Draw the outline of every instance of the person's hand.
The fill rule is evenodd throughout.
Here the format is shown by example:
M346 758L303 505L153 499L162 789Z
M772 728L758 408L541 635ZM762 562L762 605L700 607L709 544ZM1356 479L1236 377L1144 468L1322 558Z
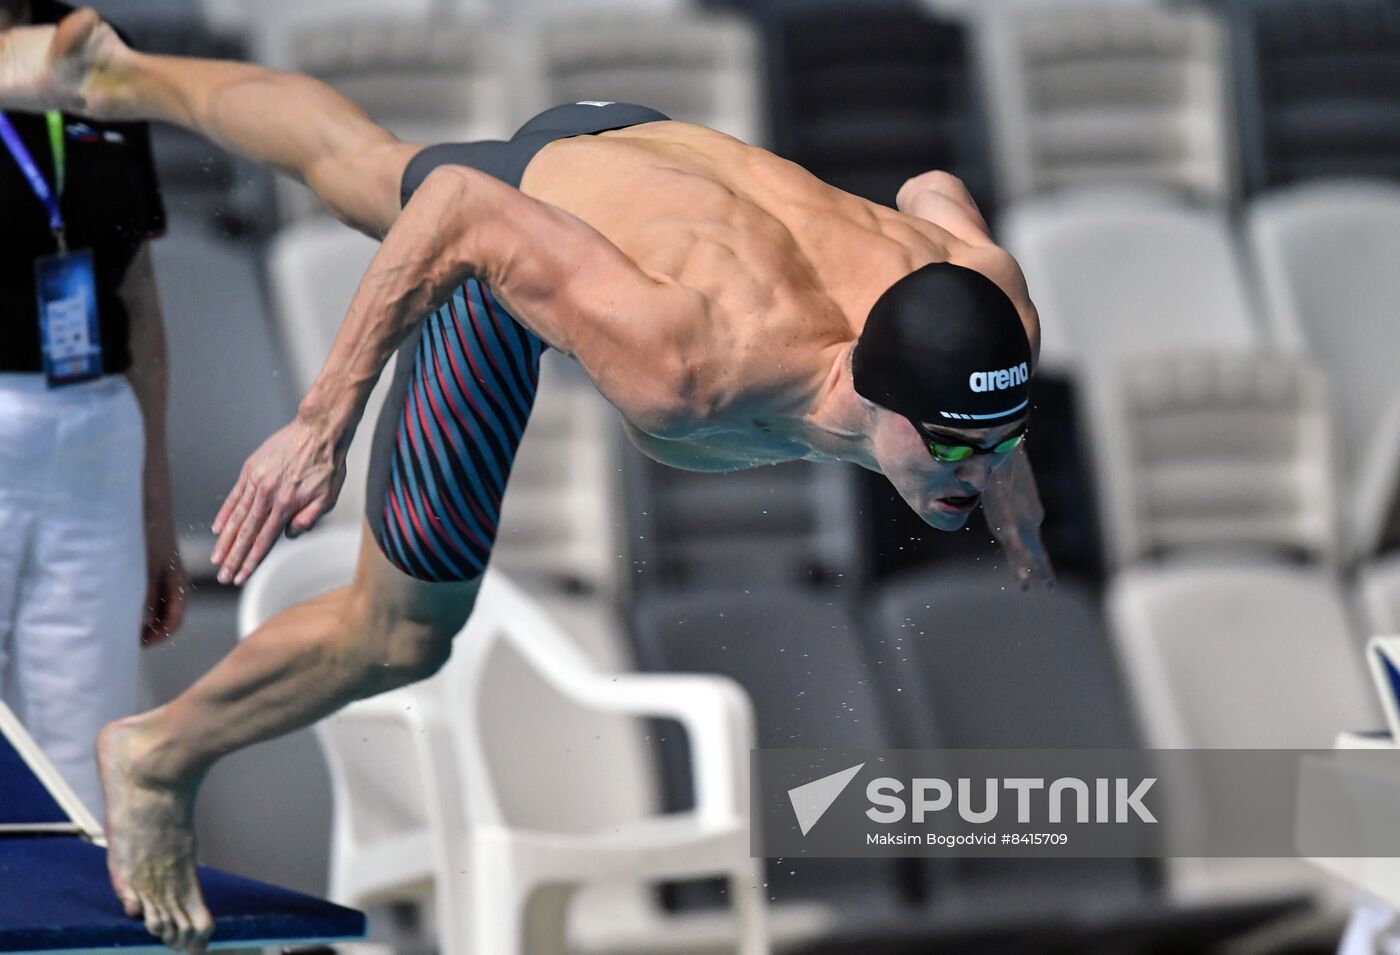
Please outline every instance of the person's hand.
M170 508L169 490L162 495L147 495L147 511L146 532L148 582L141 638L142 646L154 646L176 632L183 622L185 598L188 582L175 538Z
M982 506L988 526L1000 545L1013 575L1024 590L1029 589L1032 579L1040 578L1047 589L1054 588L1054 573L1039 533L1044 512L1025 450L1021 445L1004 465L992 471L981 498Z
M242 584L259 564L285 529L290 538L311 529L334 505L346 477L344 458L349 435L342 438L323 426L299 418L269 438L245 463L238 481L211 526L218 538L211 560L219 567L218 582Z
M130 51L111 28L91 9L83 9L72 13L56 26L26 26L0 31L0 109L31 111L58 109L90 116L102 116L110 106L113 94L120 85L123 64Z
M185 596L188 586L188 579L178 554L174 553L161 563L151 565L146 606L141 637L142 646L154 646L175 633L183 623Z

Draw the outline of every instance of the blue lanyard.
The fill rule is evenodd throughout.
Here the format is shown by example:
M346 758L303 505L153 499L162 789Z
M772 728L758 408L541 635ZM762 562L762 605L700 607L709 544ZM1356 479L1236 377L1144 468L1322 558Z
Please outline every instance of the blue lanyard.
M36 196L48 212L50 228L59 244L60 250L66 250L64 238L64 222L57 198L42 174L28 149L22 141L8 117L0 112L0 136L24 174ZM57 156L54 162L59 163Z

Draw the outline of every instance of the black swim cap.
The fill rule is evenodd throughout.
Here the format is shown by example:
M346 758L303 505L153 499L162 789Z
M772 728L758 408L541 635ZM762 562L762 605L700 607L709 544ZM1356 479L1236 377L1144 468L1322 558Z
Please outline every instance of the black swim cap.
M976 271L946 263L932 263L905 276L888 288L873 306L852 355L854 389L864 398L917 422L967 428L995 427L1025 415L1029 408L1031 348L1018 311L1007 295L992 281Z

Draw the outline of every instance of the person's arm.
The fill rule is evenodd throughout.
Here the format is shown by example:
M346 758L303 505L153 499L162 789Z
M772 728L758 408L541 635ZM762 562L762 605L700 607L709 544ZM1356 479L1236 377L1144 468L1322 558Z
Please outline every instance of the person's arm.
M376 237L383 236L400 211L400 176L418 147L401 142L371 120L364 111L329 86L309 77L236 62L150 55L132 51L92 10L79 10L55 26L22 27L0 32L0 108L30 110L57 108L104 120L157 120L180 125L251 161L268 164L305 182L337 218Z
M168 376L166 337L148 244L141 247L118 293L128 312L132 363L126 374L142 413L145 435L143 470L143 507L147 553L148 583L142 634L142 644L153 644L175 632L181 624L187 581L179 553L171 507L171 485L167 439L167 406Z
M1039 579L1047 589L1054 587L1054 572L1040 533L1044 511L1025 445L1016 448L1006 463L992 471L982 495L981 504L988 527L998 542L1007 561L1009 570L1023 589L1029 589L1032 579Z
M1015 258L992 239L989 227L975 201L960 179L942 170L933 170L907 180L896 195L896 206L899 211L933 224L956 241L956 255L949 260L955 264L974 269L994 281L1015 304L1021 316L1032 349L1032 369L1038 362L1041 340L1039 317L1028 291L1024 276Z
M293 534L308 530L333 505L344 477L343 458L379 373L412 327L469 277L483 281L518 321L556 349L579 360L602 392L626 418L647 432L678 435L707 415L714 379L705 356L711 355L708 301L701 293L644 273L606 238L575 216L530 197L479 171L446 165L428 175L385 238L359 286L324 367L300 406L296 419L251 456L213 525L220 538L213 556L224 582L245 580L285 527Z
M1023 273L1015 259L991 239L989 227L965 185L955 176L936 169L912 178L901 187L896 200L898 210L933 223L960 243L954 264L975 269L995 282L1016 305L1030 341L1033 369L1038 362L1041 335L1038 313L1031 301ZM1024 443L1015 450L1010 459L993 471L982 494L981 504L988 526L1001 547L1013 575L1025 590L1036 577L1048 588L1054 585L1054 572L1039 532L1045 514Z

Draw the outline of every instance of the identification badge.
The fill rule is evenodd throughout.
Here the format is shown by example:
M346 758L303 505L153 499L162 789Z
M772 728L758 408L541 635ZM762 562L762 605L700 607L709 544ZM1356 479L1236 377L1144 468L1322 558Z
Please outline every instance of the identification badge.
M36 282L40 328L46 378L51 389L100 377L103 370L102 355L92 252L85 249L40 258L36 262Z

